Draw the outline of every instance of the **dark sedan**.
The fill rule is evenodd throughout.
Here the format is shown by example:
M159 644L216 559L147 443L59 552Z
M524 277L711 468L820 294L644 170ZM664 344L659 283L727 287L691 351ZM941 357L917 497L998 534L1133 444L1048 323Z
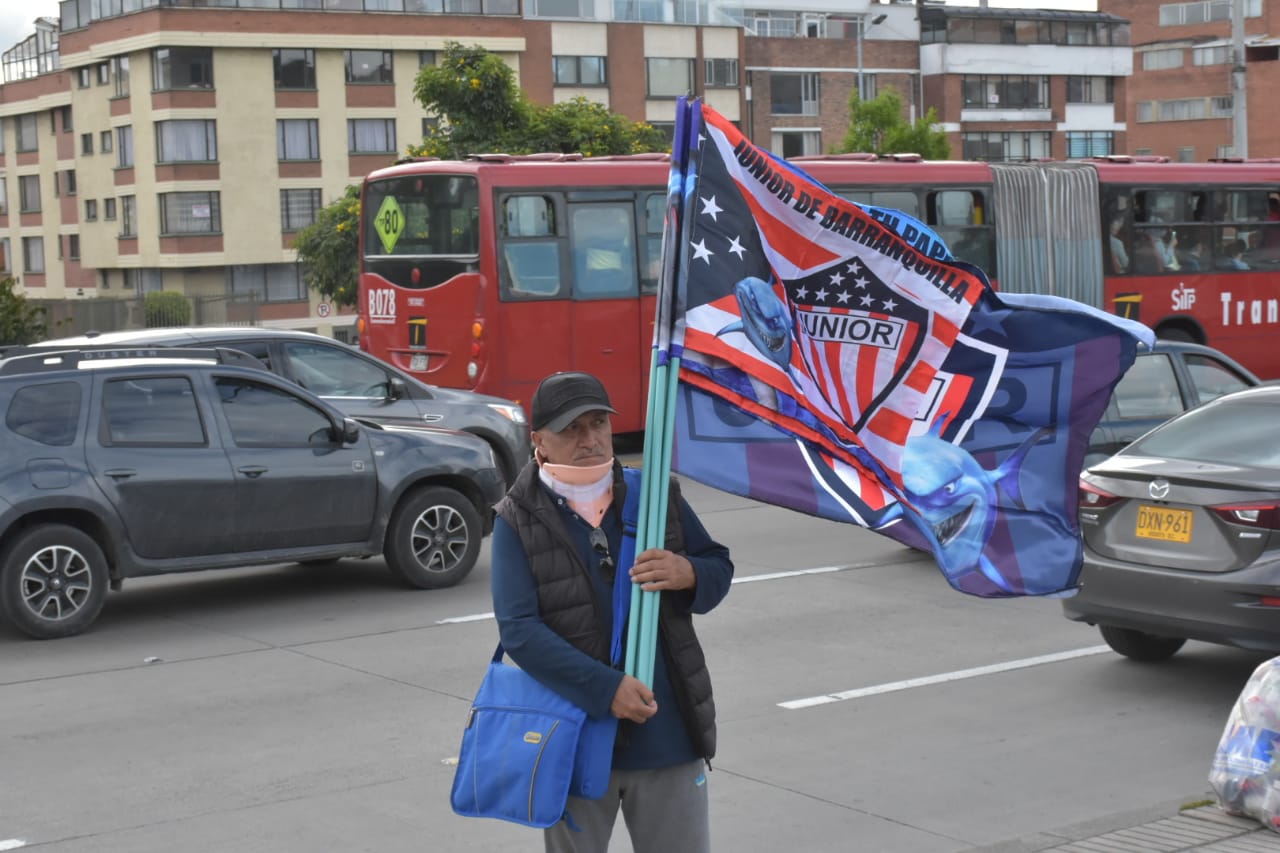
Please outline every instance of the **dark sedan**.
M1280 386L1268 385L1229 394L1178 416L1109 459L1089 469L1081 476L1079 516L1085 547L1080 592L1062 602L1067 618L1098 625L1106 642L1119 653L1144 662L1168 659L1189 639L1272 652L1280 651L1280 440Z
M1151 350L1142 349L1116 388L1101 420L1091 436L1084 465L1088 467L1107 458L1145 433L1180 413L1228 393L1261 384L1259 378L1229 357L1215 349L1197 344L1159 340Z

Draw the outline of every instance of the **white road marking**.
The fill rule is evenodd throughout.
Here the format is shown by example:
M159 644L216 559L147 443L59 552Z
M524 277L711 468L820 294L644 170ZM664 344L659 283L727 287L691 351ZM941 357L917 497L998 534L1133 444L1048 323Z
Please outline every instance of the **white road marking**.
M18 849L26 846L26 841L19 839L9 839L5 840L0 840L0 851L5 851Z
M778 572L747 576L736 577L730 582L734 584L780 579L797 576L829 573L841 571L856 567L852 566L830 566L807 569ZM436 624L451 624L490 620L494 618L494 612L486 612L437 620Z
M1001 663L917 678L778 703L780 707L791 710L938 684L1063 661L1110 652L1110 647L1101 645Z

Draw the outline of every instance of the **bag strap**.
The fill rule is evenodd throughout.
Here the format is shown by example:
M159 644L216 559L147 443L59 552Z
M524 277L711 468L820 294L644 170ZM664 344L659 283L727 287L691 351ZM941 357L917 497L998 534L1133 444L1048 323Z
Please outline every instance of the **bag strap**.
M630 582L629 572L634 562L638 524L638 515L641 486L641 470L632 468L624 468L623 472L626 489L626 496L622 511L623 535L615 575L613 598L613 633L611 647L611 664L616 668L623 661L623 628L629 615L632 589L634 584Z

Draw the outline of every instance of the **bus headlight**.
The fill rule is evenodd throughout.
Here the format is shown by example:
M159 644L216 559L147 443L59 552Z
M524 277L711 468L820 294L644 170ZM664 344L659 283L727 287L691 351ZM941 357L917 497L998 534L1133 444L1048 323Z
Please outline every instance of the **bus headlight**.
M469 380L475 380L478 374L478 365L473 361L468 363L466 371Z

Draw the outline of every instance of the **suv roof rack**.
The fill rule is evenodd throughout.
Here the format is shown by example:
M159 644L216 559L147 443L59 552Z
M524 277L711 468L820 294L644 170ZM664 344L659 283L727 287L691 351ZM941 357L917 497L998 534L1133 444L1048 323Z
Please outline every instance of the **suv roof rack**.
M228 347L129 347L102 345L98 346L80 346L63 349L30 346L11 349L0 360L0 375L9 375L77 369L89 369L123 363L135 363L141 361L154 361L158 363L206 363L229 364L263 368L262 362L249 354Z

